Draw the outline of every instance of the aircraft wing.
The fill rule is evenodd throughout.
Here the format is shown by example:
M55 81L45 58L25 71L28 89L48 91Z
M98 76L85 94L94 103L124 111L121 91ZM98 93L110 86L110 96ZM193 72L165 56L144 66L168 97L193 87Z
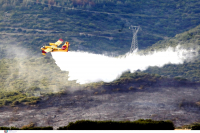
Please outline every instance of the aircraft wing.
M61 44L62 44L63 40L61 39L59 39L56 43L55 41L55 45L58 46Z
M43 51L47 52L51 52L52 50L52 48L48 48Z
M57 45L54 43L49 43L49 45L53 46Z

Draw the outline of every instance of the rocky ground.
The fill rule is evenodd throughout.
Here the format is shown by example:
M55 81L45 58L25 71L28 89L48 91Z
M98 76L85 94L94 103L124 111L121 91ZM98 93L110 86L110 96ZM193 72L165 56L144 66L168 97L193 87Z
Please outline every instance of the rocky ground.
M95 93L95 91L78 91L57 96L53 96L48 98L44 96L42 101L36 105L32 106L28 106L4 107L0 108L0 126L4 126L11 127L9 126L21 127L30 124L31 122L35 124L35 126L53 126L54 130L59 127L68 125L69 122L74 122L77 120L112 120L119 121L128 120L132 121L140 119L167 120L172 120L176 127L188 124L195 122L199 122L200 118L200 108L196 102L200 100L199 96L200 92L200 86L194 85L184 85L178 87L164 86L144 87L143 89L139 89L115 91L105 91L101 93Z

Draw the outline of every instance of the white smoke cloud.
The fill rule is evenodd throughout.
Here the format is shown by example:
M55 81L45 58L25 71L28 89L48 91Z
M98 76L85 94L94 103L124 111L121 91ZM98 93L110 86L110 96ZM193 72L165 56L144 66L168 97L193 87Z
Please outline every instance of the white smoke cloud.
M193 57L197 56L198 55L197 50L187 50L179 47L178 45L175 49L170 47L161 51L157 51L153 53L147 53L144 55L140 55L136 52L132 53L128 53L124 56L120 57L109 57L104 55L87 53L88 52L81 52L69 51L68 53L60 52L51 53L56 63L60 68L63 71L69 71L69 80L77 80L77 83L83 84L88 83L103 81L106 82L110 82L118 78L122 75L123 72L127 71L131 71L132 73L138 70L142 71L147 69L148 67L153 66L162 67L166 64L181 64L185 61L189 61L193 59Z

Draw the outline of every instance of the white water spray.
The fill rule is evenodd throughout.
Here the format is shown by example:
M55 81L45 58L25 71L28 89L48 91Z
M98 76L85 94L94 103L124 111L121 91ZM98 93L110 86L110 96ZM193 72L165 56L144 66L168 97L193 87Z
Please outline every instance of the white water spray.
M180 46L175 47L177 48L169 48L162 51L158 51L151 54L141 55L137 54L136 52L134 53L129 53L124 56L119 58L115 57L110 57L98 54L93 54L85 52L81 52L69 51L68 53L64 53L58 52L52 53L52 56L62 71L69 71L69 80L77 80L77 83L83 84L87 83L103 81L106 82L110 82L118 78L122 75L123 72L130 70L132 73L138 70L142 70L140 71L146 70L149 66L153 66L162 67L166 64L182 64L185 60L189 61L190 60L194 57L198 55L196 50L187 50L180 48Z

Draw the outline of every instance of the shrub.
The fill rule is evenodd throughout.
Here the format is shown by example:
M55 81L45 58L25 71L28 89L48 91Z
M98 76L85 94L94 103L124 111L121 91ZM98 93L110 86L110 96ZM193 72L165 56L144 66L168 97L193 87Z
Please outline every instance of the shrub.
M200 124L196 124L192 126L191 130L200 130Z
M6 100L4 100L2 104L2 105L6 106L4 105L8 105L9 102Z
M31 87L27 90L32 91L39 91L40 89L41 88L37 87L33 86L35 87Z
M11 127L10 130L19 130L19 128L13 127Z
M58 130L174 130L174 126L172 122L170 121L155 121L148 119L150 120L144 120L143 119L136 121L132 122L128 121L96 121L84 120L76 121L75 123L71 122L70 122L68 126L60 127L59 126Z
M24 129L31 128L35 127L35 123L32 122L27 125L22 126L21 129L23 130Z
M19 101L15 101L11 104L14 105L18 105L19 103Z
M182 82L186 82L188 80L186 78L182 78L182 77L177 76L173 78L176 80Z
M132 86L128 88L130 89L128 90L132 90L136 89L136 88Z
M0 130L10 130L10 127L0 127Z
M5 95L5 97L16 96L14 95L19 95L19 93L17 92L7 92L3 95Z
M53 127L49 127L51 126L47 127L25 127L21 129L23 130L53 130Z

